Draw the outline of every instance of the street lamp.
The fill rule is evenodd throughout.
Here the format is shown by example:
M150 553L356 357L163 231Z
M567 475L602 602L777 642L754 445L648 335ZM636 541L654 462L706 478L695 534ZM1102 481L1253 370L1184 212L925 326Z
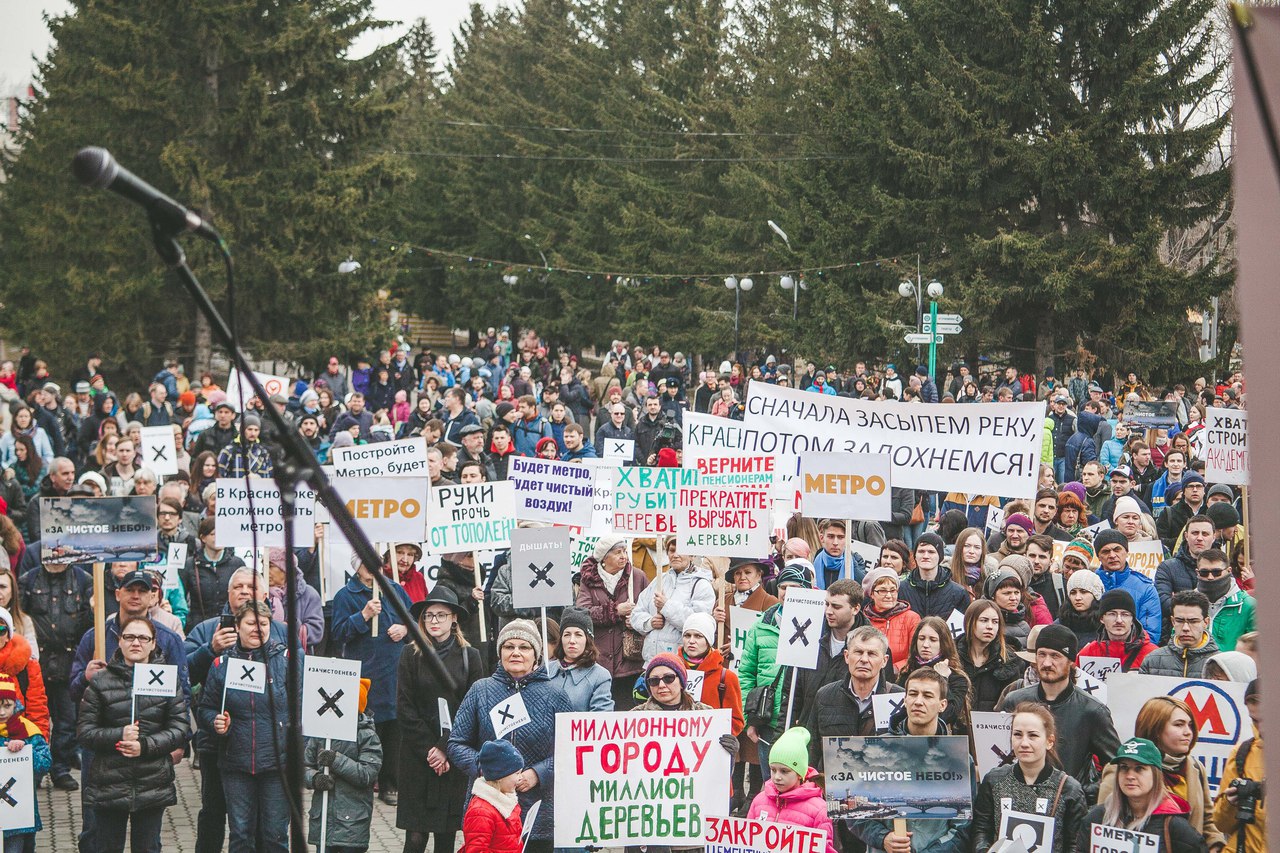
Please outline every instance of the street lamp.
M779 283L782 289L793 292L793 322L798 321L798 295L800 291L807 289L807 282L802 278L796 280L789 274L784 274L780 279Z
M730 275L724 279L725 287L735 292L734 332L735 337L734 360L737 361L740 348L740 317L741 295L744 291L749 292L754 286L753 280L749 277L743 277L740 281L736 276Z
M930 312L931 322L930 327L929 362L928 369L930 378L935 378L937 333L937 302L944 294L944 286L935 279L930 281L922 294L922 284L919 274L916 281L904 280L898 287L899 294L904 298L915 297L917 310L917 330L923 333L923 297L926 293L930 300ZM919 357L919 346L917 352Z

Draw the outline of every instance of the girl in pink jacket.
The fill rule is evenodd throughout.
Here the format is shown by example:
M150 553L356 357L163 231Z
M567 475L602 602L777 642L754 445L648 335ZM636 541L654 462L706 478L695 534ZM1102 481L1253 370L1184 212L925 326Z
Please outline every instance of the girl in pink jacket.
M827 833L826 853L837 853L833 841L834 833L822 791L812 779L820 774L808 764L810 734L804 727L788 728L769 749L770 777L765 781L762 791L755 797L746 816L750 819L792 824L823 830Z

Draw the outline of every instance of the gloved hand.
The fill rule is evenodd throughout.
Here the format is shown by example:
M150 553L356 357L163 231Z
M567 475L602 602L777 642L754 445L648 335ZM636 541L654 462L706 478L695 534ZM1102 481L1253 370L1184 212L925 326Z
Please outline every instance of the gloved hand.
M732 758L736 758L740 745L738 739L734 736L730 734L726 734L719 737L719 743L722 747Z
M336 754L333 750L326 749L319 751L317 759L317 766L324 768L331 768L333 764Z
M313 789L317 792L334 791L336 784L335 778L329 774L319 773L314 775L312 782Z

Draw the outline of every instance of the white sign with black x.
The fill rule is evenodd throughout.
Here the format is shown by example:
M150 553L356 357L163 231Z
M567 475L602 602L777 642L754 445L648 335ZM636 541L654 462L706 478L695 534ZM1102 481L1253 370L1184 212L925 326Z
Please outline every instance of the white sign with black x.
M825 619L825 593L820 590L813 590L791 587L787 591L779 622L779 635L777 661L779 665L808 669L816 669L822 630Z
M172 697L176 695L178 680L177 665L146 663L133 666L133 694L137 696L144 695L153 696Z
M356 660L310 656L304 659L302 728L304 736L344 741L357 741L361 662Z
M224 664L228 667L225 685L227 690L238 690L260 694L265 693L266 683L266 668L264 663L237 658L227 657Z
M954 641L959 642L960 638L964 636L965 630L964 628L965 614L958 609L954 609L947 619L947 624Z
M1077 678L1076 686L1096 700L1105 705L1108 703L1108 689L1104 682L1092 674L1078 667L1075 670Z
M887 732L890 728L890 722L893 714L904 710L905 693L873 694L872 701L876 733Z
M139 452L139 465L145 467L162 476L170 476L178 474L178 466L174 435L172 426L155 426L153 427L142 427Z
M531 718L528 712L521 694L517 693L501 701L490 710L489 714L496 738L500 739L510 732L530 722Z
M621 459L629 461L634 459L635 440L631 439L622 439L606 438L604 441L603 458L610 459Z
M35 808L33 750L31 743L26 743L18 753L0 749L0 831L31 828L35 823Z

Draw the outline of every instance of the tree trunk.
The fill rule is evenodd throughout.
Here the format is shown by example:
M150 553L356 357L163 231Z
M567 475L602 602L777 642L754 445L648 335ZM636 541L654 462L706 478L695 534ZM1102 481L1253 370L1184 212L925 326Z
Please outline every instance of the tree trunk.
M1043 376L1046 369L1053 365L1053 359L1055 348L1055 342L1053 320L1049 313L1045 312L1038 321L1035 343L1035 361L1034 368L1038 377Z

